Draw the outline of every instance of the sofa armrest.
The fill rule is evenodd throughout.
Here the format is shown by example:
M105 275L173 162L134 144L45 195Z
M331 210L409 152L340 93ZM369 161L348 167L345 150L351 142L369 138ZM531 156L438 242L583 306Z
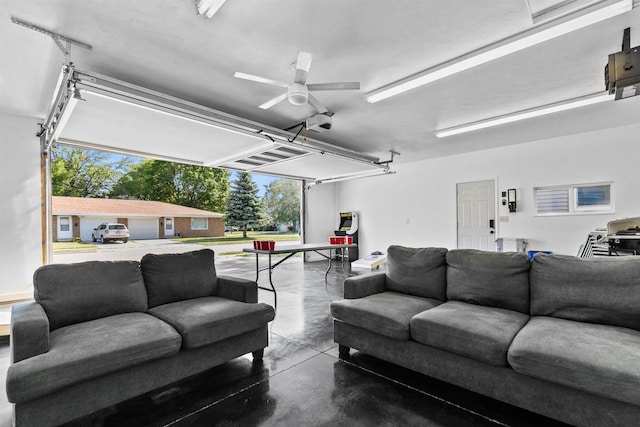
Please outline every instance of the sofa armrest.
M29 302L13 305L11 315L10 340L10 348L11 362L15 363L20 361L49 351L49 320L43 308L39 303L33 302Z
M376 272L347 278L344 282L344 299L352 299L361 298L370 295L383 292L386 290L386 272Z
M257 283L251 280L227 276L217 276L218 296L242 302L253 303L258 303L258 290Z

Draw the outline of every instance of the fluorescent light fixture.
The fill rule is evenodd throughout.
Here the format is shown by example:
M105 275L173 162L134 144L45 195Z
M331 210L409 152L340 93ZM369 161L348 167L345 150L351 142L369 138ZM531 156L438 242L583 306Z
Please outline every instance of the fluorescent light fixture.
M318 179L309 185L316 185L326 183L332 183L355 179L387 175L395 174L396 172L386 168L382 169L372 170L345 174L341 176L324 178Z
M549 22L460 57L423 71L368 93L364 96L367 102L374 103L399 94L480 65L577 30L629 11L633 8L633 0L623 0L621 1L604 1L584 9L578 13Z
M220 8L224 4L225 0L195 0L196 8L198 15L205 15L207 19L211 19Z
M545 115L611 100L615 97L607 93L600 92L594 94L533 108L512 113L445 129L435 131L435 136L441 138L473 131L490 127L496 126Z

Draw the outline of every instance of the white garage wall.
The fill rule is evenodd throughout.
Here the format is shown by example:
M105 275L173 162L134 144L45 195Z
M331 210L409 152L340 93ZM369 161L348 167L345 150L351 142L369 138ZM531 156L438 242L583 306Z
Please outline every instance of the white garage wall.
M339 225L339 215L336 206L336 184L324 184L315 186L305 191L305 210L307 218L304 229L304 235L305 243L309 243L328 242L328 237L332 235ZM305 259L307 261L324 259L322 257L312 252L305 252Z
M510 215L500 206L499 215L509 215L509 222L498 223L497 237L522 237L529 240L529 249L576 255L588 232L598 227L605 227L608 221L625 217L640 216L640 179L638 162L640 157L640 124L617 129L581 134L461 155L446 157L394 166L396 175L348 181L337 184L334 204L331 194L318 193L315 197L327 197L327 204L318 199L314 206L326 208L320 221L316 222L313 216L321 213L310 210L307 230L312 229L319 235L329 232L325 218L330 215L337 216L340 211L355 211L360 213L360 236L361 254L384 249L391 245L456 247L456 183L489 179L496 179L499 192L514 187L518 192L518 212ZM533 210L533 187L540 186L598 182L614 181L615 214L549 217L535 217ZM443 144L452 143L444 139ZM327 212L335 205L332 213Z
M2 153L0 157L0 222L3 226L2 239L0 239L0 269L2 273L0 283L0 300L9 300L33 295L32 278L34 270L42 265L41 236L39 140L35 135L38 130L37 122L43 119L10 115L0 113L0 141Z

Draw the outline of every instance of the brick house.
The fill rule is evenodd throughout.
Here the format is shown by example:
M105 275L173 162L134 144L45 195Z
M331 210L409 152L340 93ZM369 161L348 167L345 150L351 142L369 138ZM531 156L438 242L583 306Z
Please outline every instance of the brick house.
M90 241L93 230L100 224L106 222L114 222L126 224L130 232L130 238L136 240L181 237L211 237L224 236L223 214L209 211L160 202L151 201L115 199L81 198L77 197L52 196L53 241L69 241L78 237L83 241Z

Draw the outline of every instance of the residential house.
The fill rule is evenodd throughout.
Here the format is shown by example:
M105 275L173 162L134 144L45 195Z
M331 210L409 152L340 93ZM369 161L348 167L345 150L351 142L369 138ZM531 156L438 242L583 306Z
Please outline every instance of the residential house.
M179 237L211 237L224 236L223 214L163 202L139 200L87 198L60 196L52 196L53 241L66 241L79 238L83 241L91 241L93 230L100 224L106 222L116 222L124 224L128 227L130 234L130 239L138 240L147 239L157 239Z

